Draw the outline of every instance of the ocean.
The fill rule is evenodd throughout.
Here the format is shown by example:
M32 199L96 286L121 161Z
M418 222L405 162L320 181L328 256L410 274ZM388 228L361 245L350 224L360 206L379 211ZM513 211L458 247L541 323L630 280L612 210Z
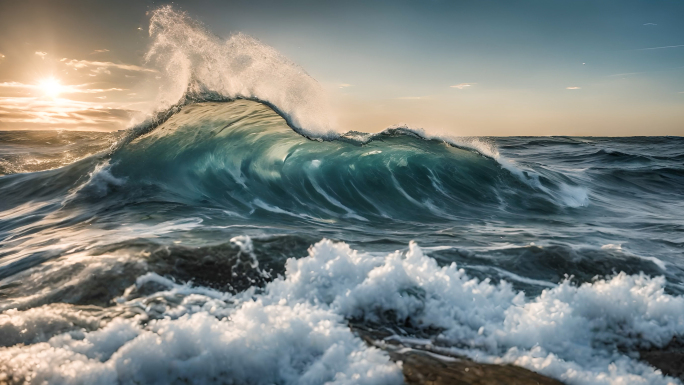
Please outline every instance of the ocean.
M485 362L511 362L571 383L668 383L668 379L633 357L638 348L664 345L684 330L682 255L684 240L684 141L680 138L598 138L542 137L472 138L460 142L429 137L423 132L399 126L377 134L347 133L334 140L314 140L298 134L272 108L252 100L190 103L146 134L51 131L0 132L0 212L1 266L0 362L13 379L39 379L54 383L116 382L175 383L186 377L203 384L220 377L238 383L401 383L398 367L379 350L365 346L348 326L354 324L387 332L406 346L426 343Z
M684 139L673 137L598 138L594 137L446 137L406 126L395 126L373 134L358 132L335 133L319 123L310 104L291 104L292 91L277 95L275 86L249 88L254 76L242 78L251 92L238 95L207 81L198 81L199 71L192 78L205 87L144 122L120 132L0 131L0 382L45 384L402 384L401 362L392 361L386 351L363 342L358 329L399 349L423 349L438 354L462 356L481 363L514 364L570 384L676 384L680 382L638 359L640 350L663 347L684 332ZM163 22L183 18L164 8L152 22L171 28ZM239 50L256 42L240 36L226 45ZM308 76L289 67L294 77Z

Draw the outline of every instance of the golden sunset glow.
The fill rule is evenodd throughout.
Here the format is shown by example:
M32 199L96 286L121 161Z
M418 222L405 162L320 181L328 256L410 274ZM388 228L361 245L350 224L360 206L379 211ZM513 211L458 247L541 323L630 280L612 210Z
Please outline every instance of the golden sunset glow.
M59 80L53 77L49 77L51 78L46 78L39 81L38 86L43 95L47 97L54 98L58 97L64 90L64 86L62 86Z

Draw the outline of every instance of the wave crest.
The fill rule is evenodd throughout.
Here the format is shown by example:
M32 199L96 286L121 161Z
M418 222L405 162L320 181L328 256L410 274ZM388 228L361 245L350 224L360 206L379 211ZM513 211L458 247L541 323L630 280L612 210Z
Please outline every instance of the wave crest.
M166 110L177 104L182 104L188 99L208 100L245 98L267 102L276 108L289 123L308 135L327 138L332 138L337 136L332 112L326 95L319 83L304 70L271 47L249 36L239 33L224 40L211 34L200 24L181 12L177 12L170 6L165 6L153 11L148 32L154 41L145 58L150 63L156 65L162 78L157 104L159 110Z

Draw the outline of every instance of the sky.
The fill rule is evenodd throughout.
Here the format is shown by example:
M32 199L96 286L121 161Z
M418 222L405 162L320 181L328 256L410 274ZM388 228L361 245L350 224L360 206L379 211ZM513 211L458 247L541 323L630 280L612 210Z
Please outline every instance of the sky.
M415 0L277 1L173 1L0 0L0 130L50 129L123 130L146 115L155 96L157 71L144 57L152 41L148 32L150 11L167 4L203 23L205 28L224 39L240 31L262 41L301 66L326 90L341 130L375 132L399 123L452 135L576 135L589 136L684 135L684 0L490 0L468 1Z

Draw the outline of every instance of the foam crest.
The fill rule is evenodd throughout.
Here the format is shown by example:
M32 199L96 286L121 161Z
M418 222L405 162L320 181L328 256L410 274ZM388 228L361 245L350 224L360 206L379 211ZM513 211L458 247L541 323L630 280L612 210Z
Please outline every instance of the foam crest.
M375 135L374 136L385 134L392 134L396 132L409 134L427 140L432 140L441 141L458 148L473 150L487 157L494 159L500 159L500 154L495 144L491 141L484 138L472 137L461 137L452 135L438 134L432 134L421 128L415 128L404 125L398 125L390 127Z
M228 99L243 98L254 99L269 103L293 126L307 135L326 138L336 137L333 118L325 92L319 84L300 67L272 48L247 35L237 34L223 40L210 33L184 13L175 11L171 6L165 6L153 11L149 31L153 43L146 56L147 61L157 66L162 78L157 104L161 111L183 102L186 98L209 99Z

